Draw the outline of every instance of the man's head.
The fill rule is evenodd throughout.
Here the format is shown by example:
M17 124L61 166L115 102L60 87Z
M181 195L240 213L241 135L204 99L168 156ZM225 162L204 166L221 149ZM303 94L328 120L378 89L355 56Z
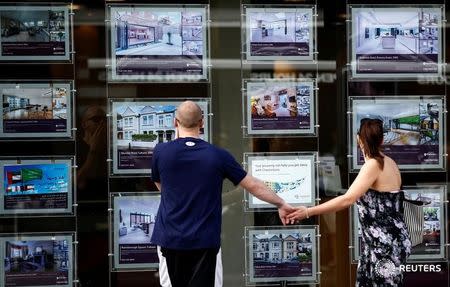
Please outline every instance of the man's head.
M182 129L187 130L199 130L203 125L203 117L201 108L193 101L185 101L177 108L175 118L175 126Z

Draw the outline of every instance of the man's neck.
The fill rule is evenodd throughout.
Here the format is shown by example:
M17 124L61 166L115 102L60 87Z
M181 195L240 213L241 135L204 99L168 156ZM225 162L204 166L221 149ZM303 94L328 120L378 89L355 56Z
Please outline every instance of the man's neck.
M200 138L200 134L198 130L197 131L185 130L179 129L178 132L178 138L185 138L189 137L196 138Z

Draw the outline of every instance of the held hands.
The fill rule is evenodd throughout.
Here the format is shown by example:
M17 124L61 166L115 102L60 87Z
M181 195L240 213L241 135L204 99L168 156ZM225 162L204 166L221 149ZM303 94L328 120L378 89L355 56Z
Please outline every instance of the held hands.
M308 208L304 206L301 206L297 208L292 212L286 216L287 222L289 224L293 224L297 223L306 218L309 218L308 209Z
M297 223L303 219L308 218L309 218L308 210L307 207L301 206L297 208L295 208L290 205L286 203L285 203L278 209L279 215L279 216L283 225L289 224L293 224Z
M295 208L290 205L286 203L285 203L279 207L278 210L280 219L283 224L284 225L289 224L287 217L290 214L296 211L296 208Z

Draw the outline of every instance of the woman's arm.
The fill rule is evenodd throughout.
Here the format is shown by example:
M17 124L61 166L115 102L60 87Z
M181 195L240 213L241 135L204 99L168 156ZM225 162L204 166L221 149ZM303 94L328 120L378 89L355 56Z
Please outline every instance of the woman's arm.
M362 167L358 175L346 193L322 204L309 208L301 207L296 211L288 215L287 218L292 223L296 220L301 220L310 216L335 212L349 207L371 187L376 180L381 171L376 160L374 159L369 159Z

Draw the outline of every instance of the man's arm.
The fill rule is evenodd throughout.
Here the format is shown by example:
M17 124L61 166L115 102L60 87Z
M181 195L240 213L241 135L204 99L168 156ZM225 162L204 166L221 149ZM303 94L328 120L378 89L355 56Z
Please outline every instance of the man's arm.
M161 191L161 183L159 182L154 182L158 190Z
M259 199L271 204L275 205L278 209L279 215L284 226L287 222L286 216L292 212L297 210L288 204L274 192L270 189L260 180L252 176L247 174L244 179L238 184L253 195Z

